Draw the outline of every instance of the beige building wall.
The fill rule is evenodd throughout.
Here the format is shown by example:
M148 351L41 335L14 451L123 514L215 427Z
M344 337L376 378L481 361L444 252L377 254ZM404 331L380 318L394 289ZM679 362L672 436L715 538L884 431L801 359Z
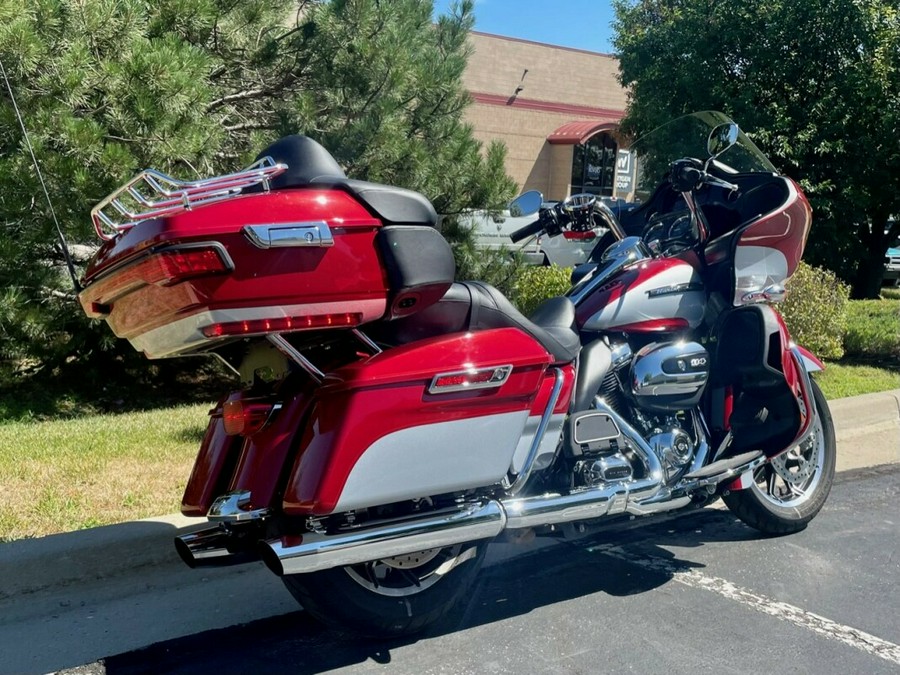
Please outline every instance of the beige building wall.
M473 52L462 81L474 99L466 114L467 121L474 126L476 138L486 144L494 140L503 141L507 147L507 171L521 189L538 189L549 199L561 199L569 194L571 176L572 144L548 144L547 137L564 124L576 121L593 121L614 125L622 116L626 103L626 92L617 82L618 62L613 56L473 32L469 39Z

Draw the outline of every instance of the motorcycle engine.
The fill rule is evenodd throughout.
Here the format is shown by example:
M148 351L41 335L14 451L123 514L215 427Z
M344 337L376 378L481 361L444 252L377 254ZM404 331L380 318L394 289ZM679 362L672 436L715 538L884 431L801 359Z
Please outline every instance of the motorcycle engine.
M710 358L705 348L696 342L674 342L670 343L653 343L641 349L635 356L629 371L630 395L635 406L634 415L648 443L662 463L668 480L674 479L693 459L699 435L694 417L687 413L699 404L709 378Z

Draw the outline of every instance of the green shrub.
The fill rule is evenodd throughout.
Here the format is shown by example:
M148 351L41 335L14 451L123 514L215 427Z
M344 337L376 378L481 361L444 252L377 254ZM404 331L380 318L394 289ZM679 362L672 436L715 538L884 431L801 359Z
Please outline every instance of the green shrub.
M788 283L788 296L781 308L784 318L794 340L822 358L839 360L844 354L843 338L847 325L847 308L850 288L841 282L832 272L819 268L815 268L801 262L795 273Z
M848 327L844 340L845 351L849 355L878 359L900 366L900 300L884 300L863 300L849 302Z
M527 266L520 269L514 284L511 298L523 314L528 315L548 298L563 295L570 287L571 268L564 268L553 265L549 267Z

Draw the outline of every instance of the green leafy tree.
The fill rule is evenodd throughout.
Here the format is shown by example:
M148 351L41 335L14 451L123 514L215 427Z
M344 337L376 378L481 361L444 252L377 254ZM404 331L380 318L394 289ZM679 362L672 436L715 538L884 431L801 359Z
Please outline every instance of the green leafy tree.
M462 118L469 99L460 82L469 53L465 37L473 22L473 0L463 0L453 12L432 24L432 0L161 0L153 4L134 0L0 0L0 59L9 77L62 228L72 243L94 244L88 213L95 203L140 169L150 166L186 179L234 170L249 161L261 148L286 133L304 133L325 144L352 177L390 183L423 191L442 213L499 206L515 188L504 172L504 147L481 148ZM114 343L105 326L89 326L74 301L51 218L7 89L0 81L0 326L0 375L25 366L49 367L100 353ZM125 359L131 347L115 347Z
M895 0L733 0L613 0L617 16L615 44L620 60L622 84L629 88L629 106L623 125L633 134L643 133L675 116L699 110L718 109L734 117L782 171L801 182L816 211L809 252L812 262L831 268L853 284L853 297L876 297L881 282L884 253L891 238L900 231L900 221L886 234L890 216L900 213L900 15Z

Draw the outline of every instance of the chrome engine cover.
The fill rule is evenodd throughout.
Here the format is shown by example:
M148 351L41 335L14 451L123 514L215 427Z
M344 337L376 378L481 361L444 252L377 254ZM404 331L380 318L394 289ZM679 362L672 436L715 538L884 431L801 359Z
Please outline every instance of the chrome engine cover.
M637 405L644 410L663 413L690 409L698 404L709 378L710 358L705 348L697 342L673 342L669 343L653 343L638 351L632 364L630 373L631 393Z

